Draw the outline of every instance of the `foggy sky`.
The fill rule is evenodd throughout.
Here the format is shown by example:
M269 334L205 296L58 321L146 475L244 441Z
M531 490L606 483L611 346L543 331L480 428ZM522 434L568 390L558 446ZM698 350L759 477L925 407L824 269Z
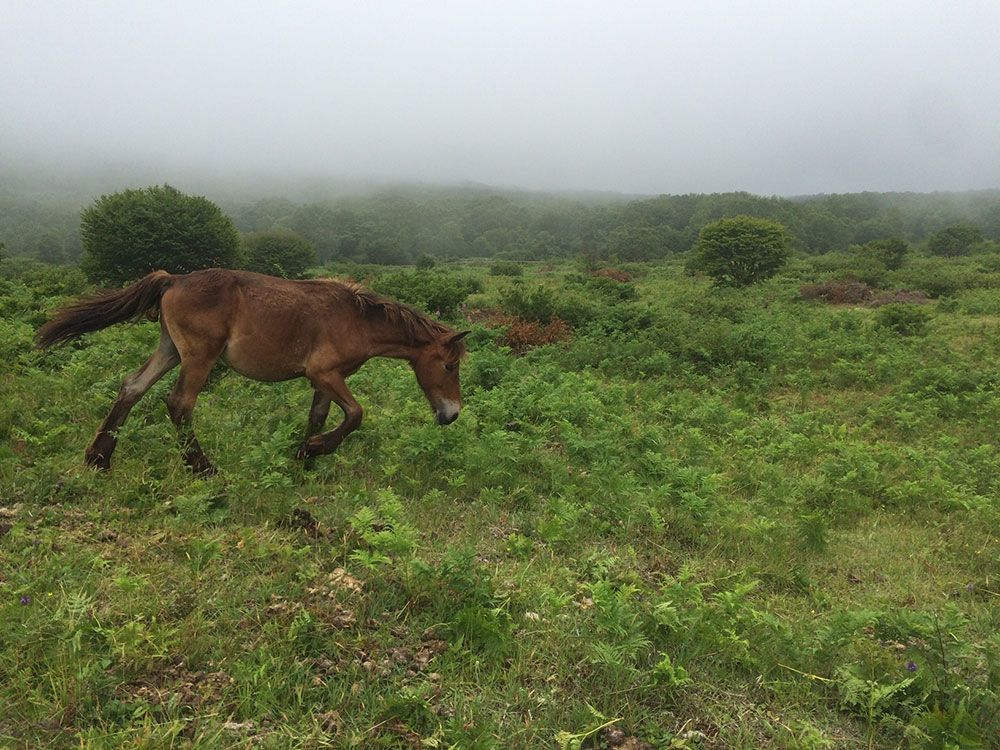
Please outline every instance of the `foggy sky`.
M2 0L0 9L0 158L36 158L51 164L145 164L153 182L183 183L184 174L297 176L447 183L470 181L510 187L658 193L745 191L784 195L877 190L955 190L1000 187L1000 2L846 1L837 2L576 0L563 2L509 0L255 2L231 0Z

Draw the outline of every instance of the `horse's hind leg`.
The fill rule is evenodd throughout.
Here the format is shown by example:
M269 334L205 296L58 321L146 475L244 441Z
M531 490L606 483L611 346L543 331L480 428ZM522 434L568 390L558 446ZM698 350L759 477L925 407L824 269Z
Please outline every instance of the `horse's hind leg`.
M142 367L125 378L117 398L111 410L100 426L85 454L86 463L106 471L110 468L110 460L116 446L117 439L115 433L125 422L132 408L152 386L167 372L179 363L180 358L174 344L165 330L161 329L160 341L157 349Z
M191 419L197 398L214 364L215 357L185 357L182 361L180 374L173 390L167 400L167 406L172 422L177 426L181 439L185 460L195 473L211 475L215 473L214 468L204 453L194 434L191 424Z

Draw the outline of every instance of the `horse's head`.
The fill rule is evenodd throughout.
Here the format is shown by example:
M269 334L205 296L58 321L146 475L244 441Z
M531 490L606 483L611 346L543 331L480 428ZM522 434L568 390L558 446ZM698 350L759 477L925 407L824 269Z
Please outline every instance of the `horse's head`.
M434 411L436 420L441 425L450 424L458 418L462 405L459 376L459 365L465 354L465 346L463 340L469 331L457 333L448 333L423 346L411 363L418 381Z

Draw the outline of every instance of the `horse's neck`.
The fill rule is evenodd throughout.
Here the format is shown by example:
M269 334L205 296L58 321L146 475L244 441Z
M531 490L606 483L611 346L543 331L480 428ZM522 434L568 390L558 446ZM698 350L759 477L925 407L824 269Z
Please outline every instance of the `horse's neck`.
M392 323L386 320L369 321L368 339L370 343L371 356L411 360L415 358L420 349L424 347L426 343L417 341L406 330L403 326Z

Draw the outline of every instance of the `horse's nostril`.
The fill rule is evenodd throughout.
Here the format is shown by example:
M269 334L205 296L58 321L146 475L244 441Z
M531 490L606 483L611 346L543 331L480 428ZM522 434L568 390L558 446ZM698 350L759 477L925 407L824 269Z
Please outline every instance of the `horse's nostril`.
M452 423L459 417L459 413L457 410L453 412L437 412L436 417L438 424L444 426Z
M439 401L435 410L435 416L436 420L439 425L448 425L455 421L458 417L461 410L461 403L448 399L443 399Z

